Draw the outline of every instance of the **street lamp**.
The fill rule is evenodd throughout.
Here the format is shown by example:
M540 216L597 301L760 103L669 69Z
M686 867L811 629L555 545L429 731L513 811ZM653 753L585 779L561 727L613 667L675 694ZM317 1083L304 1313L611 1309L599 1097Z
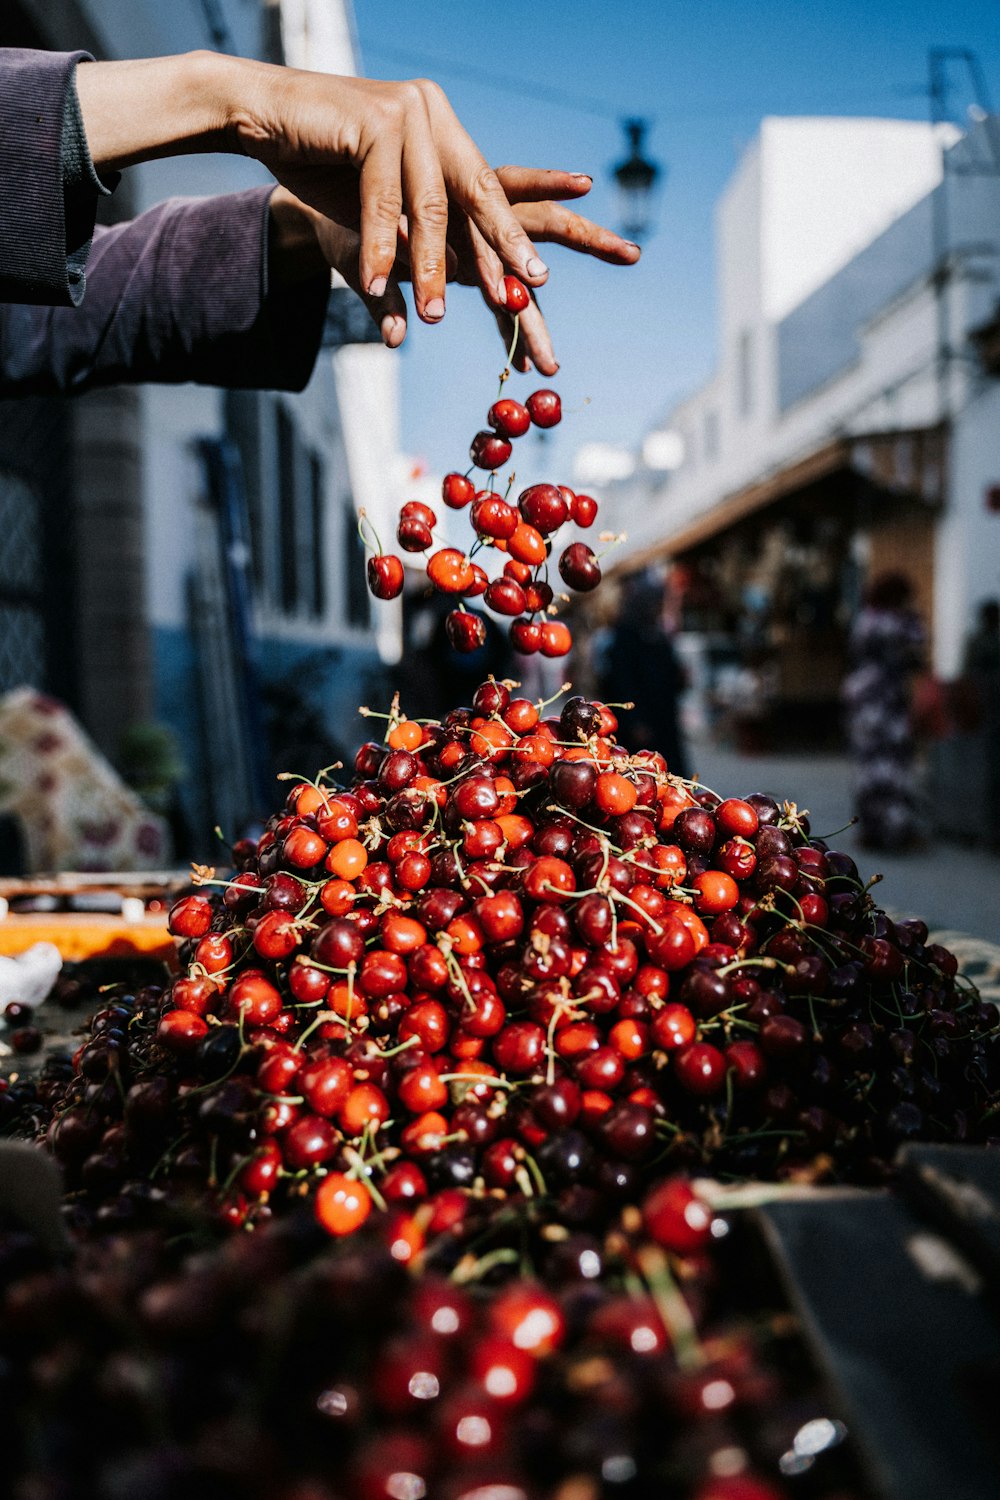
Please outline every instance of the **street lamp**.
M621 228L623 233L634 241L639 242L649 232L651 221L650 209L653 190L661 170L659 166L645 157L642 148L649 121L635 118L622 121L630 152L612 171L618 186Z

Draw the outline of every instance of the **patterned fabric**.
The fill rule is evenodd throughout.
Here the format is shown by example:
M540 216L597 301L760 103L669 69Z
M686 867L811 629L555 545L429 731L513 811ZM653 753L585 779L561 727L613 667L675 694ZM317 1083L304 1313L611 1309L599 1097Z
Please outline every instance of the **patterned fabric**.
M849 747L854 764L854 794L862 841L871 846L890 850L906 847L918 835L918 791L915 744L911 713L911 678L922 664L926 643L925 630L917 614L907 610L866 608L859 614L850 636L851 669L843 685Z
M63 703L23 686L0 697L0 811L16 813L24 829L31 873L63 871L121 871L162 869L168 861L167 825L149 811L96 749Z

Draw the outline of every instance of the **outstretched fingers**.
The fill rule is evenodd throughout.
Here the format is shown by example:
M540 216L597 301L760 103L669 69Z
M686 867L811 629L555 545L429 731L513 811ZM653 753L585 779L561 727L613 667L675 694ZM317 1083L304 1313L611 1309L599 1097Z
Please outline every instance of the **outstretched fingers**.
M397 348L405 339L407 328L407 310L405 300L394 275L387 277L384 291L378 296L365 291L360 267L361 241L359 234L333 221L326 220L317 224L316 231L318 242L329 265L340 274L351 289L360 296L380 333L383 343L390 348Z

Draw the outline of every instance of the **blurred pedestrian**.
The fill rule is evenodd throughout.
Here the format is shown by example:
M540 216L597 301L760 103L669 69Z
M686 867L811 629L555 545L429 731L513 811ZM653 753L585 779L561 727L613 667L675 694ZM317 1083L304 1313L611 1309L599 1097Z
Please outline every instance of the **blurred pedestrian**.
M986 767L986 806L984 810L984 822L990 844L1000 845L1000 601L991 598L980 605L977 624L967 641L964 664L964 679L972 690L978 730L984 744Z
M900 572L878 574L867 587L864 605L852 627L849 644L850 669L842 688L848 743L853 764L855 810L864 847L883 850L903 850L919 842L917 762L912 710L913 679L924 663L927 632L912 604L913 592L910 580Z
M620 723L619 737L632 753L642 749L658 750L665 756L670 772L683 777L690 775L678 717L679 699L686 682L665 617L665 589L660 579L642 574L627 580L623 588L620 610L605 655L605 668L601 683L601 696L607 702L634 704L633 709L614 708Z

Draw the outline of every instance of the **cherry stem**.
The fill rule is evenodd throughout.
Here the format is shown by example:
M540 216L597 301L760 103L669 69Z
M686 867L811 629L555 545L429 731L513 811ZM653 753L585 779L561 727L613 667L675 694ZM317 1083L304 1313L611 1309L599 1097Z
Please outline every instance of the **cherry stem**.
M364 546L371 547L372 543L366 539L364 532L366 526L375 539L375 545L373 549L380 556L384 554L378 532L368 516L366 510L362 507L358 513L358 534Z

